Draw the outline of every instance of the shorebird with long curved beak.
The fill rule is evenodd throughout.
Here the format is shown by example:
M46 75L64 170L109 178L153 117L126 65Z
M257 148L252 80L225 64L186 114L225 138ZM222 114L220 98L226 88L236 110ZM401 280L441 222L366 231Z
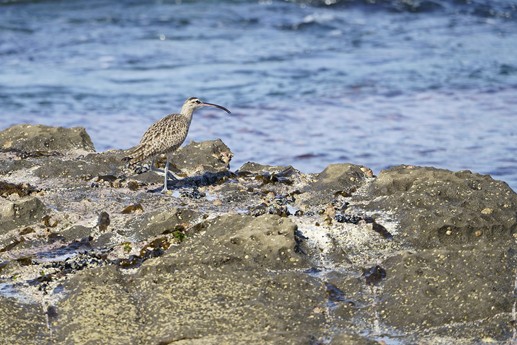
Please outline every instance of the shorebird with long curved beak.
M167 157L165 168L164 185L162 193L168 192L167 186L169 171L169 166L170 154L177 150L185 140L187 136L194 112L201 107L214 107L225 111L230 114L231 112L224 107L216 104L204 102L196 97L190 97L184 103L179 114L171 114L166 116L149 127L144 134L139 144L133 150L130 156L124 159L131 165L150 159L152 159L152 168L154 168L154 160L158 155L165 154Z

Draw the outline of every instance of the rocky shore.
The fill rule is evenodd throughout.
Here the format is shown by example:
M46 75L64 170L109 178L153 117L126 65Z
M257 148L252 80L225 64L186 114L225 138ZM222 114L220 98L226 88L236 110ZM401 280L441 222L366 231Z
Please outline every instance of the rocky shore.
M184 179L171 183L172 194L160 194L163 178L143 166L134 171L124 166L125 151L96 152L85 129L19 125L0 132L0 333L1 344L414 344L513 344L516 340L517 194L506 183L468 171L455 172L429 167L397 166L374 175L370 168L351 164L332 164L319 174L304 174L292 167L268 166L249 162L236 170L230 169L231 151L222 141L193 142L179 150L174 157L174 172Z

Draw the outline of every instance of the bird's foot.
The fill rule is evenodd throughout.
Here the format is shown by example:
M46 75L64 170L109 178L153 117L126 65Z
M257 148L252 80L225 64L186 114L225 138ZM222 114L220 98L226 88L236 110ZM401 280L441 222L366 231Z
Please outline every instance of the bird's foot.
M161 191L162 194L170 194L173 192L169 190L166 185L165 185Z

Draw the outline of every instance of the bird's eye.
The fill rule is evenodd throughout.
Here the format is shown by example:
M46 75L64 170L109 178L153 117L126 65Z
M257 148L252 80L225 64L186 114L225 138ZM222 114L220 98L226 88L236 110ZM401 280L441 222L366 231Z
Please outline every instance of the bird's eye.
M202 103L201 102L198 98L195 102L198 104Z

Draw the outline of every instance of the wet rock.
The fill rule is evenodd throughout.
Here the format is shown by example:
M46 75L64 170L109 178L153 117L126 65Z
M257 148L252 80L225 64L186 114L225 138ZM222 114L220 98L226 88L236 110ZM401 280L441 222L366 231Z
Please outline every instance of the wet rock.
M43 152L81 150L94 152L95 149L91 139L84 128L78 127L71 128L57 127L52 127L41 125L34 125L22 124L10 127L0 132L0 148L4 150L9 150L26 152L41 151Z
M363 196L353 196L354 201L368 201L363 207L368 210L383 210L393 213L400 222L401 236L418 248L442 248L446 246L463 246L488 243L513 241L513 235L517 230L517 195L503 182L494 180L490 176L477 174L467 171L453 172L441 169L406 166L399 166L380 173L377 179L368 187Z
M390 274L383 283L384 287L379 308L380 315L384 323L402 330L420 331L435 327L449 327L448 335L454 334L454 330L466 337L492 337L503 341L511 332L511 325L507 323L492 323L492 318L499 314L507 314L506 321L511 320L511 313L513 304L514 272L517 262L516 251L496 248L480 251L463 250L459 251L425 250L416 253L405 253L390 258L383 265ZM472 327L472 322L483 319L483 323L491 323L491 327L481 333L477 327Z
M151 237L157 236L163 234L175 232L177 226L181 225L185 228L189 228L195 224L200 216L197 212L186 209L174 208L161 210L148 213L144 215L137 216L128 221L124 227L117 231L122 235L133 237L137 240L144 240Z
M309 199L305 202L311 206L320 205L325 205L333 201L338 196L349 196L359 188L366 182L366 179L372 176L371 170L363 166L348 164L331 164L322 172L318 174L313 182L302 190L310 194Z
M198 142L193 141L180 149L171 155L171 162L184 173L189 176L210 172L214 173L221 172L228 170L230 161L233 156L233 154L229 148L219 139L218 140Z
M44 204L36 197L25 197L15 201L10 201L0 197L0 231L7 231L23 225L29 225L41 221L47 210Z
M48 330L46 323L46 316L40 305L23 303L14 300L11 298L0 297L0 328L1 342L4 344L47 344L51 342L51 335Z

